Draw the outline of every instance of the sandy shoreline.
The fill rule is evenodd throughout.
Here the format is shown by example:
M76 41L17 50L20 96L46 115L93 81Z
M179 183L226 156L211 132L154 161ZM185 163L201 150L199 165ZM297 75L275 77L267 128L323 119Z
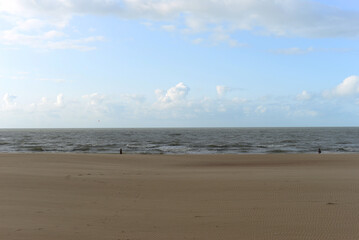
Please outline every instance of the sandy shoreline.
M273 239L359 239L359 154L338 154L223 155L125 155L79 154L0 154L0 239L62 240L67 239L114 239Z

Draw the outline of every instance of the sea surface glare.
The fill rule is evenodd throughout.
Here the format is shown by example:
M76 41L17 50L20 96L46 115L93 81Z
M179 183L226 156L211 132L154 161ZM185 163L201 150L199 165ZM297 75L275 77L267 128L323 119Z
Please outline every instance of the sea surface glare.
M319 147L323 153L359 153L359 128L355 127L345 128L340 128L179 128L157 129L0 129L0 152L64 152L99 153L119 153L121 148L125 154L224 154L279 153L316 153Z

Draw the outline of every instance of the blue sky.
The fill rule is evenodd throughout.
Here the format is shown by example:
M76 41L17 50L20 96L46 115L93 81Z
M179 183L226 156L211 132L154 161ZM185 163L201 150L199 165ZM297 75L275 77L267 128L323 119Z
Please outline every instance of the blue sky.
M211 0L11 0L0 0L0 128L57 127L229 127L358 126L359 121L359 2L352 0Z

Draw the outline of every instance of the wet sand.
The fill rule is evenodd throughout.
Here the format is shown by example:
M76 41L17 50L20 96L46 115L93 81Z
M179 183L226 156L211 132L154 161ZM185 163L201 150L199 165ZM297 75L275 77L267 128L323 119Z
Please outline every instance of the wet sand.
M359 239L359 154L325 154L215 155L124 155L68 154L0 154L0 239L9 240L57 240L77 239L81 240L174 239L235 239L252 240L265 239L282 240L297 239L354 240Z

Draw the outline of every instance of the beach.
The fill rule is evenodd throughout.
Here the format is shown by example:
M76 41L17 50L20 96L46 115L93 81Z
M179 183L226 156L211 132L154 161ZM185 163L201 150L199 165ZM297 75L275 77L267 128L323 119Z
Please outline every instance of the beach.
M22 153L0 154L0 239L54 240L75 239L83 240L194 239L240 239L247 240L270 239L277 240L299 239L352 240L359 239L359 154L244 154L232 155L224 154L202 155L166 155L106 154Z

